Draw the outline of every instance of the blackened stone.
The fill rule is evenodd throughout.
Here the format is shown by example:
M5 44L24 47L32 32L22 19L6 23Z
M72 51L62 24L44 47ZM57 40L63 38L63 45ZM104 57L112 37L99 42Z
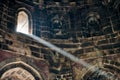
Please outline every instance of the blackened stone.
M120 53L120 49L119 47L116 51L116 53Z
M120 43L118 42L117 44L116 42L113 46L113 48L119 48L120 47Z
M31 51L39 52L40 50L40 49L36 47L30 46Z
M82 43L81 46L82 47L94 46L93 45L95 44L92 42L84 42L86 43Z
M98 41L98 45L105 44L109 43L107 42L109 41L105 39L105 40Z
M7 43L5 44L12 45L13 43L13 42L9 40L4 41Z
M114 54L114 50L109 50L109 52L108 50L109 54Z
M108 49L112 49L113 47L114 46L110 44L108 45L103 45L99 47L103 50Z
M36 57L40 57L39 53L33 52L32 51L32 55Z
M94 50L94 48L85 48L84 51L86 53L95 51Z
M6 50L9 50L7 45L3 45L3 47L2 48Z
M78 49L80 50L75 51L75 54L83 54L84 53L83 49Z

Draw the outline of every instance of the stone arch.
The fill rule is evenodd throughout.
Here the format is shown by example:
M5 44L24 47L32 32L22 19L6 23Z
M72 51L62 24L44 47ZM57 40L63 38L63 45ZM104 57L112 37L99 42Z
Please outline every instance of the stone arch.
M4 79L5 78L12 77L13 78L15 76L19 76L16 74L14 75L13 73L17 73L18 71L18 74L21 70L21 73L20 73L23 77L20 78L22 79L18 79L21 80L25 80L23 79L22 78L23 78L27 75L24 74L23 76L23 72L24 72L28 73L30 77L27 77L30 78L31 77L32 78L28 80L33 80L31 79L36 80L44 80L40 73L34 68L30 65L22 61L13 61L15 62L10 62L6 64L1 66L0 69L0 73L1 71L0 76L0 77ZM10 76L11 75L7 76L6 74L8 73L12 73L12 75ZM3 61L3 63L4 63L4 62ZM17 72L15 72L15 71L16 71Z
M18 24L19 13L22 13L27 19L25 20L28 20L28 34L32 34L33 32L33 27L31 26L33 26L32 22L33 24L32 18L32 14L28 9L24 7L21 7L17 9L16 16L16 31L18 27L19 22Z
M112 63L111 62L109 63L103 63L102 66L97 67L99 66L93 66L92 68L88 68L90 69L83 75L81 80L119 80L120 78L120 66L118 66L120 63L117 62L117 63L117 65L113 64L114 63L116 63L116 62L112 61ZM98 68L97 69L97 70L94 69Z

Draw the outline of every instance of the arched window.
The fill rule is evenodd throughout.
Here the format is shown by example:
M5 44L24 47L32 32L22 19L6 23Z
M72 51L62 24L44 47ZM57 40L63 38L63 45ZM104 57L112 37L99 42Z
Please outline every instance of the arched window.
M24 11L20 11L18 12L17 21L17 26L16 31L19 32L27 34L31 34L30 27L29 23L30 25L29 21L30 23L29 18L29 17L27 13Z

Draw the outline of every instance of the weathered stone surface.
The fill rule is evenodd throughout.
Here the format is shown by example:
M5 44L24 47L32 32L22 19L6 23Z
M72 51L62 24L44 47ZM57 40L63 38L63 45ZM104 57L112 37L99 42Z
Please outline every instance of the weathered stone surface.
M106 0L97 1L97 0L74 1L68 2L70 1L62 1L56 2L55 0L53 1L45 0L38 2L40 0L37 0L33 2L33 0L2 0L0 3L0 65L1 63L0 68L7 64L7 63L11 63L15 61L20 61L24 62L37 70L44 78L43 80L91 80L95 79L96 80L100 79L100 75L98 75L96 71L92 72L91 70L95 68L99 68L107 73L116 74L117 77L120 77L120 73L119 75L120 69L120 35L119 16L120 16L119 12L119 8L113 6L118 5L116 1L119 3L119 0L114 1L110 0L110 2L106 2ZM57 52L47 47L33 39L21 33L16 32L17 24L17 16L20 10L27 12L26 13L28 14L30 22L29 28L32 33L32 35L35 35L41 38L45 39L55 45L69 52L92 66L87 68L81 64L79 64L70 60ZM16 67L23 67L24 65L21 66L21 62L20 64L13 65ZM5 72L5 70L12 68L11 66L8 67L1 71ZM24 68L29 71L28 69L25 66ZM30 69L32 74L35 72L32 73L32 69ZM36 78L35 74L34 75Z
M14 52L9 52L0 50L0 56L1 56L0 61L0 63L1 61L0 66L1 64L0 69L3 65L4 66L7 64L13 63L16 65L9 66L7 67L6 65L7 69L6 70L10 69L14 67L18 67L16 66L24 68L25 67L21 65L21 67L18 63L21 62L19 61L24 62L30 66L37 69L39 73L42 77L44 79L49 80L49 74L48 65L45 60L36 59L31 57L23 56L16 54L12 53ZM33 71L29 70L27 70L31 72ZM14 63L15 61L16 63Z

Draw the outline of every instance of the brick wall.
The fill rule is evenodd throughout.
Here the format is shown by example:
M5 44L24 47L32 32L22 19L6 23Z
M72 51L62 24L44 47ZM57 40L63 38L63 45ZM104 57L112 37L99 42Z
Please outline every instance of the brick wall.
M83 9L78 6L78 8L77 9L73 7L69 9L65 7L64 11L63 8L57 8L58 12L57 14L56 11L54 7L43 9L39 9L39 6L32 3L28 1L19 2L19 0L13 1L13 3L10 2L7 0L9 2L0 2L0 15L1 17L0 22L1 20L0 27L0 50L2 51L6 51L3 53L5 53L1 59L5 60L10 57L17 56L22 56L23 58L19 57L23 60L25 56L25 61L27 61L27 58L36 61L33 65L35 64L38 68L43 69L42 72L45 77L46 75L48 80L50 79L48 78L55 80L86 80L91 80L90 75L92 79L97 79L97 77L94 78L94 75L90 74L91 72L91 68L85 68L83 65L73 62L67 58L61 55L57 52L52 50L37 42L33 39L21 33L19 33L15 31L16 21L16 13L15 9L26 6L25 7L29 9L33 17L33 22L32 26L34 27L33 30L33 34L46 39L48 41L68 52L78 57L94 67L97 67L107 72L108 74L110 71L113 76L113 73L117 74L117 77L119 77L119 66L120 62L119 58L120 48L120 37L119 18L119 14L115 9L115 12L111 13L113 11L108 11L107 13L103 13L102 10L104 9L99 9L100 7L101 6L97 7L98 11L101 15L101 24L100 34L95 35L91 34L91 30L89 33L89 29L86 25L87 22L84 22L89 11L84 11L87 9ZM59 29L62 33L63 34L54 34L55 30L52 26L51 22L50 21L56 15L58 15L63 23L63 27ZM90 7L90 11L95 11L91 9ZM44 67L48 67L46 68L44 72ZM15 7L13 4L14 3L16 3ZM60 14L63 13L66 12L66 14ZM8 56L5 59L4 56ZM8 12L6 10L7 8ZM9 3L9 8L8 6ZM76 15L79 14L81 15ZM12 53L13 55L10 54ZM40 64L38 63L41 62ZM94 74L97 72L93 73Z

